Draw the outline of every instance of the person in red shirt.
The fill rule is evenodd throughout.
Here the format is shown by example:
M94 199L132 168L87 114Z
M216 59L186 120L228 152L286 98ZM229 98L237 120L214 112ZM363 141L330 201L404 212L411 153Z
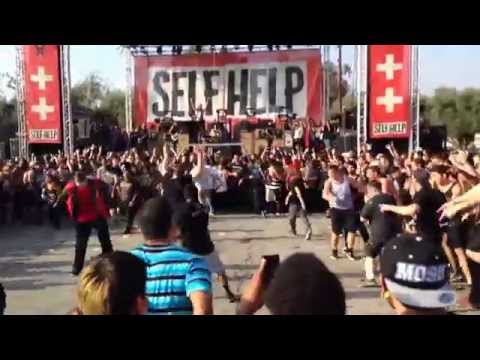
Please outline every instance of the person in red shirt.
M68 183L56 203L56 207L61 202L66 201L67 209L75 224L76 237L75 256L72 270L72 274L76 276L80 273L83 267L89 238L94 227L97 231L100 244L101 244L102 254L113 252L107 220L109 216L109 194L107 185L99 179L87 179L84 172L78 171L75 175L74 180Z

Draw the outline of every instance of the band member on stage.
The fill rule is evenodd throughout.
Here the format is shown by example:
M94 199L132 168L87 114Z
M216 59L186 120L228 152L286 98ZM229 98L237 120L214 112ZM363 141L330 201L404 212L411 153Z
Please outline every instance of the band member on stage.
M107 185L98 179L87 179L85 172L79 171L75 173L74 180L68 183L57 201L56 206L64 201L66 201L68 211L75 224L76 237L75 256L72 270L72 274L76 276L80 273L83 267L89 238L94 227L97 231L102 250L102 254L113 252L107 220L109 216L110 198Z
M265 130L265 137L267 141L267 147L270 148L271 148L275 137L275 126L273 122L274 121L269 121Z
M179 130L177 125L174 121L168 131L168 136L167 138L169 142L171 142L175 151L177 150L177 146L179 138Z

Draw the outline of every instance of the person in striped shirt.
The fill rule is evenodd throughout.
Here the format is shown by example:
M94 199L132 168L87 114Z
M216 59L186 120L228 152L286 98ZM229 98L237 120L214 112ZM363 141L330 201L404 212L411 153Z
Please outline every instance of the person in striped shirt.
M180 234L177 227L172 225L173 210L166 199L162 197L157 197L148 201L144 206L140 215L139 223L145 240L144 244L130 252L143 260L147 267L146 295L148 300L148 314L178 315L213 315L211 274L207 264L203 257L194 254L188 250L174 243Z

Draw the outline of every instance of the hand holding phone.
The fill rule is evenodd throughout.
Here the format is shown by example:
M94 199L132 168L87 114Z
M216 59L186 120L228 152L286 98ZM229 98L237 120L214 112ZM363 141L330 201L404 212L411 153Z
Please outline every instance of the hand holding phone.
M265 262L265 265L262 276L262 282L265 289L269 286L274 276L275 272L280 264L280 258L278 254L276 255L272 255L264 256L262 257Z

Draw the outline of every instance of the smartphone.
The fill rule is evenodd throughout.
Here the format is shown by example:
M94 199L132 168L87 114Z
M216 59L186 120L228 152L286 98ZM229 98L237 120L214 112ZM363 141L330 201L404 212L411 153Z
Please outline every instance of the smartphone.
M266 256L262 256L266 263L265 266L263 273L263 277L262 281L265 288L267 288L270 284L273 278L274 274L280 263L280 259L279 255L270 255Z

